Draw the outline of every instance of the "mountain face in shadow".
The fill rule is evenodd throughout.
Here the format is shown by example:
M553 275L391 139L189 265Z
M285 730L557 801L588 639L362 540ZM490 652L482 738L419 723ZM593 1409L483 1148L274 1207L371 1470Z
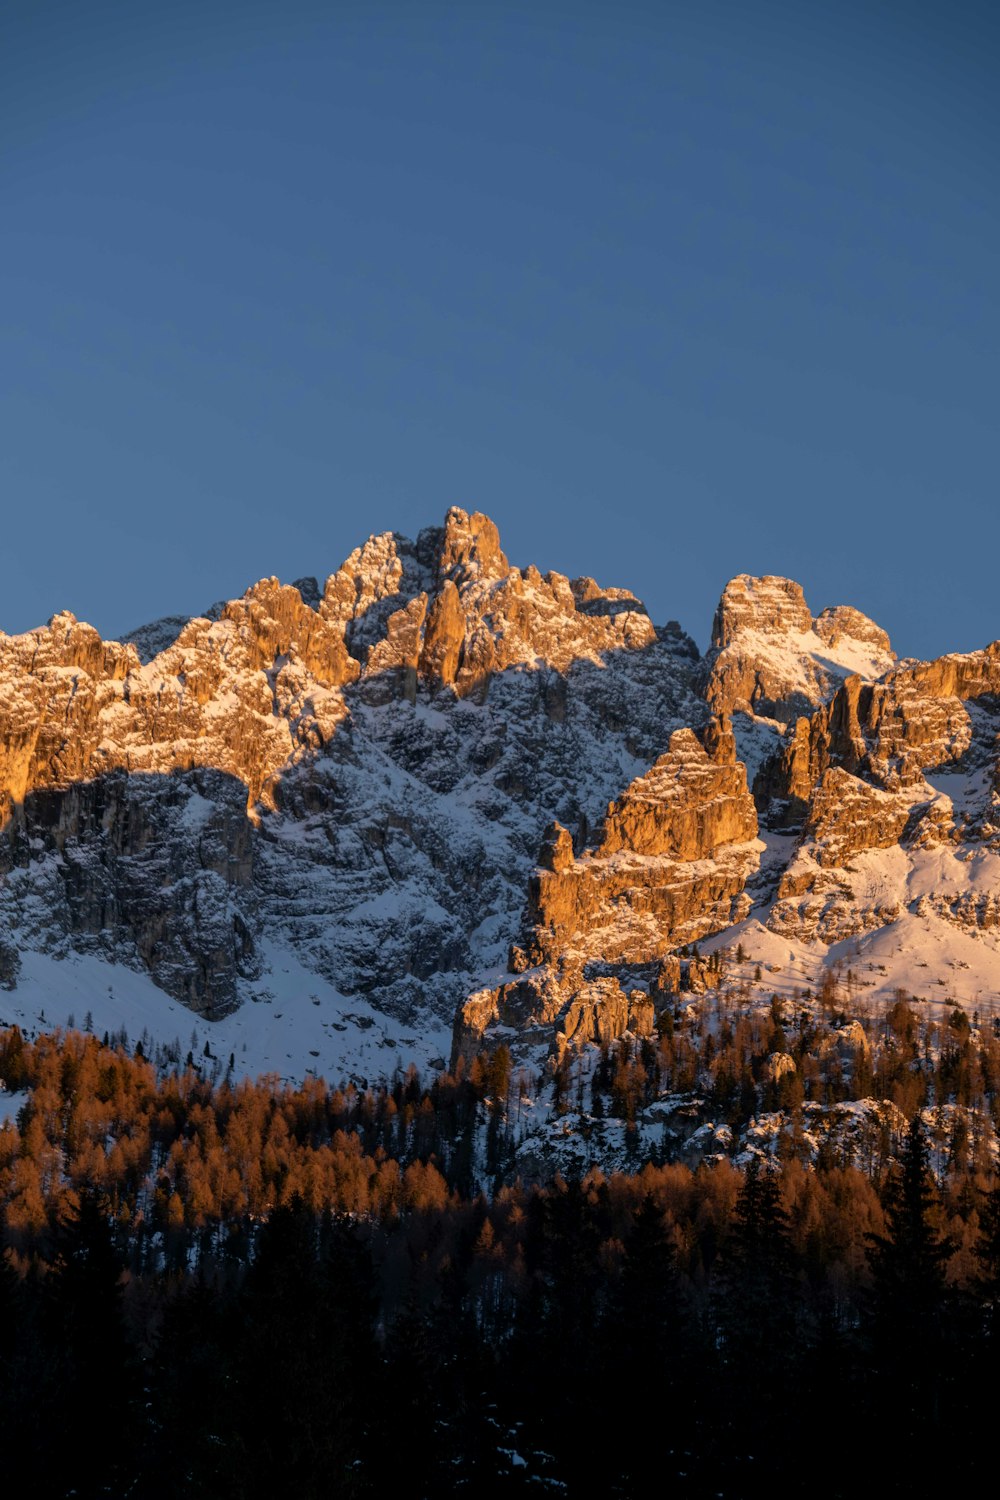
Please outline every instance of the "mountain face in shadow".
M629 590L511 565L489 518L457 509L412 541L392 532L372 537L324 582L264 580L201 617L158 621L114 643L66 613L20 637L0 636L0 984L18 985L19 955L84 953L144 971L166 992L208 1018L234 1011L281 947L330 984L412 1027L456 1021L459 1051L505 1039L543 1056L575 1042L647 1030L678 987L702 982L682 950L693 941L738 942L770 971L793 942L815 967L837 959L837 944L867 942L898 926L901 947L939 921L976 943L984 985L995 955L1000 647L925 664L897 664L884 631L848 605L813 614L793 581L742 575L726 586L706 658L675 622L657 627Z

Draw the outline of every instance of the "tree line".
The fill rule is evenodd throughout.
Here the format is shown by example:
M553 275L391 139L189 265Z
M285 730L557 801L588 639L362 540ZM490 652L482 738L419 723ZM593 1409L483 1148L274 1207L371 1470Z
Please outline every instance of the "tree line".
M993 1466L987 1443L1000 1336L1000 1187L992 1161L952 1162L936 1177L919 1113L884 1170L786 1161L647 1163L634 1172L469 1190L461 1145L488 1100L510 1084L503 1057L424 1086L414 1072L371 1097L318 1085L213 1084L189 1068L163 1076L145 1059L78 1033L27 1040L11 1031L0 1041L0 1077L33 1085L28 1106L0 1134L0 1197L5 1247L0 1265L0 1421L40 1495L379 1496L405 1484L412 1494L644 1494L651 1474L679 1496L753 1496L766 1484L831 1496L913 1487L945 1453L954 1481L985 1483ZM439 1160L415 1148L441 1142L449 1148ZM875 1459L857 1456L874 1433Z

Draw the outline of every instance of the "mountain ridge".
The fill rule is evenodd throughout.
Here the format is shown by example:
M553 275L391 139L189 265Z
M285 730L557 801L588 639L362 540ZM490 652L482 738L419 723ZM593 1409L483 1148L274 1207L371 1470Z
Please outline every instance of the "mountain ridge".
M760 946L772 971L778 939L807 945L814 983L838 943L933 918L982 941L980 991L992 990L997 959L992 937L996 811L1000 647L918 663L897 663L884 630L849 605L812 613L795 582L740 574L724 589L706 656L674 621L658 628L630 590L510 565L490 518L455 507L413 541L391 532L372 536L324 581L264 579L198 618L166 617L111 643L67 613L22 636L0 636L0 919L0 965L12 1015L37 1015L29 973L62 961L104 965L112 990L123 966L195 1012L196 1025L254 1033L244 1065L342 1073L440 1057L453 1021L458 1052L506 1041L541 1063L592 1037L645 1029L692 971L677 955L693 941ZM276 977L288 973L308 992L303 1004Z

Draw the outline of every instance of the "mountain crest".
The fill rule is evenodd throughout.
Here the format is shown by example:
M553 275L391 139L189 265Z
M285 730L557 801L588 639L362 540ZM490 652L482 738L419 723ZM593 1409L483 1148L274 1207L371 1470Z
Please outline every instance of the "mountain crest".
M489 517L455 507L412 540L394 531L373 535L319 586L265 578L198 618L161 621L115 643L66 612L25 636L0 636L0 982L17 982L17 954L28 977L53 956L127 968L205 1016L252 1014L259 1035L276 1035L287 1010L266 1011L282 981L308 1011L309 1056L327 1076L343 1076L348 1058L368 1075L391 1066L393 1043L428 1062L445 1054L443 1030L458 1014L461 1051L505 1041L534 1068L571 1045L649 1031L666 1006L713 974L690 944L756 943L761 986L774 986L792 940L814 984L830 944L893 929L908 943L934 921L980 945L956 953L953 983L980 964L983 993L1000 990L1000 800L1000 649L896 665L886 632L851 605L812 612L797 582L740 574L723 591L706 660L676 625L657 628L630 590L510 563Z
M715 714L740 712L786 724L830 699L846 676L854 673L869 681L882 676L895 662L888 635L864 614L850 606L829 607L814 619L798 582L773 575L755 577L743 573L727 583L714 618L711 649L706 660L706 697Z

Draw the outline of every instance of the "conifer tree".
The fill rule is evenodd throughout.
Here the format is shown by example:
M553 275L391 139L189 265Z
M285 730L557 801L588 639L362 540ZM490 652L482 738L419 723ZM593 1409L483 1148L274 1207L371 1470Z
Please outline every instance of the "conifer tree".
M700 1392L698 1351L691 1310L681 1288L673 1242L663 1212L652 1193L647 1193L634 1213L619 1276L609 1296L601 1337L606 1370L613 1376L607 1395L610 1421L615 1430L657 1431L659 1444L683 1440L690 1451L691 1425L695 1420ZM616 1458L635 1493L639 1489L648 1464L648 1452L641 1443L617 1451Z
M751 1452L780 1479L789 1464L790 1453L783 1413L795 1388L805 1337L800 1293L787 1218L782 1206L778 1173L754 1157L747 1168L715 1280L713 1304L722 1362L722 1385L731 1412L728 1457L738 1472ZM733 1474L722 1473L720 1489L734 1483Z
M344 1401L344 1384L352 1380L350 1349L342 1349L340 1323L329 1280L320 1264L318 1225L299 1197L288 1206L275 1209L261 1232L246 1284L242 1308L242 1334L237 1358L241 1493L271 1497L282 1492L313 1500L332 1494L350 1495L356 1487L357 1436L345 1419L351 1404Z
M941 1426L943 1385L946 1369L946 1317L948 1309L944 1267L950 1249L934 1225L936 1194L929 1167L927 1142L919 1116L915 1115L909 1128L900 1163L888 1176L884 1194L886 1233L871 1238L872 1293L870 1307L873 1375L880 1403L897 1424L901 1436L916 1444Z
M72 1493L84 1497L127 1492L134 1480L136 1411L135 1363L125 1327L122 1305L123 1264L114 1244L107 1201L90 1188L80 1191L78 1207L65 1213L57 1223L49 1273L45 1278L41 1325L51 1380L47 1394L51 1419L60 1421L61 1441L42 1456L52 1494ZM100 1442L98 1434L107 1431L109 1411L114 1413L114 1442Z

